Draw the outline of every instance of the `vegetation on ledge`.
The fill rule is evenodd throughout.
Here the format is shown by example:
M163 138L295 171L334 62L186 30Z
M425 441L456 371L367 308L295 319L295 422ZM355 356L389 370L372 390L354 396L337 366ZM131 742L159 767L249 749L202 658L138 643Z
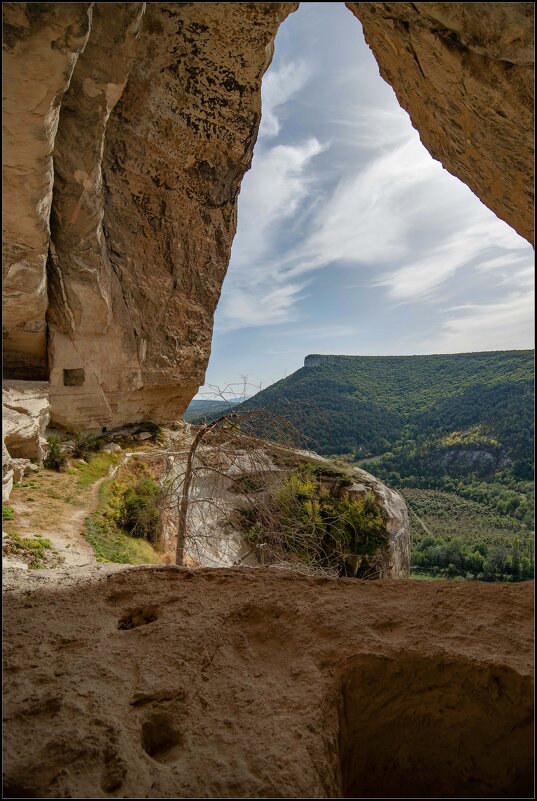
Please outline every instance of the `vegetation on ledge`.
M387 544L388 537L383 517L373 492L359 498L350 498L345 495L345 489L352 481L347 473L306 462L291 471L274 477L259 490L259 502L256 502L255 483L251 481L250 490L253 494L253 502L236 512L236 518L246 540L259 549L264 549L270 559L275 557L282 561L290 559L302 563L305 568L334 571L340 575L355 575L359 578L375 577L374 555Z
M157 563L162 561L161 543L162 527L162 517L158 504L160 489L147 467L139 462L133 460L119 469L117 476L102 483L99 493L99 505L97 511L88 517L84 524L84 536L93 548L98 561L132 564Z

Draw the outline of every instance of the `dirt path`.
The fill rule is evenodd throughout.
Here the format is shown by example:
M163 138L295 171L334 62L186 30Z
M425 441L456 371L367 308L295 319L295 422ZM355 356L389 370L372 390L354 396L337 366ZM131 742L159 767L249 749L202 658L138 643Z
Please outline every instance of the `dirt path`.
M89 497L84 505L73 510L62 522L47 530L39 530L38 535L50 540L53 548L63 560L63 565L67 567L83 567L96 564L96 559L92 548L82 534L83 525L86 518L97 509L99 496L99 489L102 483L112 475L112 470L109 475L99 479L92 485ZM7 554L3 558L3 567L14 567L26 569L27 565L19 557ZM23 537L35 535L32 525L28 524L23 530L19 530L18 534Z
M64 566L81 567L97 563L95 555L91 546L82 534L83 525L86 518L97 509L99 497L99 489L102 483L110 477L106 476L95 482L91 488L90 504L76 510L59 527L45 535L50 539L53 547L64 559Z

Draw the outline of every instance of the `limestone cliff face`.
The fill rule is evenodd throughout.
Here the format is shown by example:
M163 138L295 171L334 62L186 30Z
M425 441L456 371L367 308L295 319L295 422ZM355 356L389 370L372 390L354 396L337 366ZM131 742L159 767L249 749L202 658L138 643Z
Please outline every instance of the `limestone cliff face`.
M150 418L160 422L179 417L203 380L210 350L213 316L228 262L236 224L236 202L242 177L250 164L261 115L260 88L280 23L298 6L292 3L6 3L4 7L5 140L4 171L4 359L9 379L49 379L53 423L72 429L93 429ZM532 138L532 24L530 4L350 3L349 8L359 17L384 76L389 80L432 154L470 186L497 214L530 239Z
M3 82L3 223L4 363L6 371L21 379L46 379L46 329L47 293L46 264L49 245L49 221L54 181L53 153L62 98L68 86L76 62L88 39L91 21L91 3L5 3L3 7L4 45Z
M425 146L449 171L465 182L485 204L529 241L534 242L533 215L533 170L534 39L532 3L351 3L345 4L362 22L365 37L377 60L381 74L393 88L402 107L407 111Z
M6 299L6 365L11 378L43 377L49 372L53 421L66 428L89 429L148 418L162 421L179 417L203 380L210 351L212 320L227 265L236 225L236 200L243 174L249 168L261 115L260 96L261 79L271 59L274 38L280 22L298 6L293 3L226 4L100 3L80 5L44 4L7 4L8 35L6 39L9 105L8 125L14 154L8 165L24 163L24 129L28 129L28 150L46 149L47 157L36 158L36 180L46 183L36 202L34 187L20 179L17 192L27 204L13 203L6 221L9 241L33 253L23 274L20 264L10 265ZM29 73L38 93L47 91L42 130L35 131L17 110ZM61 35L71 44L71 51L62 43L62 60L53 54L50 66L44 56ZM38 343L24 339L19 328L39 331ZM48 369L45 356L45 311L48 319ZM37 101L32 95L28 113L32 115ZM54 121L50 121L49 105L54 104Z

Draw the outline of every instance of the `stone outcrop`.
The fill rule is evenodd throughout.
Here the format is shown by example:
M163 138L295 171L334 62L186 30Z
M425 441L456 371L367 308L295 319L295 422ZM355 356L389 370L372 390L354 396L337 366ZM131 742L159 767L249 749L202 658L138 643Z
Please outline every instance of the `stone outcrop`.
M236 227L236 200L243 175L250 165L261 114L260 91L262 77L272 57L274 36L281 21L298 6L294 3L238 4L99 3L95 4L52 4L54 14L45 13L44 4L6 4L5 18L12 33L4 42L9 58L5 66L14 77L7 87L16 124L8 120L15 145L27 120L16 118L15 109L26 73L47 75L50 70L31 54L22 34L33 21L40 52L50 47L51 38L72 31L74 10L87 21L83 40L64 77L59 125L49 126L48 159L40 171L48 170L46 203L38 206L48 228L54 158L54 197L52 203L50 248L47 228L40 238L39 265L48 254L48 370L54 423L67 428L97 428L149 418L160 421L179 418L202 381L210 351L212 320L225 272ZM25 366L32 355L14 343L16 297L7 293L6 368L14 378L30 378ZM19 285L38 310L43 345L47 285L41 272L39 304L34 283L19 275ZM22 248L32 244L7 218L7 226ZM35 211L12 205L13 218L35 219ZM25 325L35 318L17 304ZM59 112L59 89L53 84ZM30 147L36 147L30 128Z
M473 582L363 582L352 579L312 579L268 568L207 570L133 568L109 574L106 568L90 572L9 570L4 573L4 791L7 797L300 798L361 797L531 797L533 778L533 582L497 586Z
M3 9L3 294L4 370L9 376L21 379L47 379L46 338L46 314L48 302L46 271L50 233L49 222L54 180L53 156L61 104L79 54L87 42L91 19L91 3L5 3Z
M407 506L400 495L360 468L349 471L335 471L334 464L313 452L302 451L257 440L255 445L231 439L226 443L224 433L220 429L221 440L211 443L210 438L196 451L198 464L193 474L185 553L189 564L199 567L227 567L239 565L273 564L308 573L322 568L314 559L305 561L293 553L293 546L281 549L281 543L271 541L256 545L244 537L244 531L234 523L234 510L255 508L266 509L270 502L272 481L277 481L286 473L308 463L326 467L326 474L318 473L318 479L322 489L333 497L360 500L372 494L385 522L386 542L374 553L364 557L349 553L340 555L342 561L323 565L322 571L335 574L344 565L347 574L379 579L405 579L410 575L410 533ZM156 472L169 488L165 541L170 544L175 557L176 513L185 471L186 456L196 433L186 428L176 443L168 446L164 465L160 455L155 456ZM236 485L249 484L246 494ZM149 451L143 458L153 459Z
M348 498L358 497L369 492L373 493L386 521L386 530L388 537L386 548L375 557L370 560L372 570L381 578L408 578L410 571L410 533L407 507L402 497L395 491L387 487L376 478L360 468L354 468L358 481L342 491L343 495L347 494Z
M20 481L23 475L32 469L31 459L41 466L46 450L45 430L50 420L49 386L47 382L12 381L3 383L2 401L3 407L2 450L2 497L5 502L9 497L14 481Z
M466 183L485 204L530 242L534 242L534 21L534 3L488 2L466 3L356 3L348 2L347 6L362 22L365 37L375 56L382 76L393 88L401 105L408 113L426 148L448 170Z
M162 423L179 417L203 380L210 352L213 316L226 270L236 225L236 203L242 177L249 167L260 121L260 88L280 23L297 7L297 3L8 3L4 4L4 277L4 360L8 378L50 380L53 422L68 429L97 429L150 418ZM529 239L532 210L532 23L530 3L348 3L359 18L384 76L392 85L430 152L474 190L494 211Z

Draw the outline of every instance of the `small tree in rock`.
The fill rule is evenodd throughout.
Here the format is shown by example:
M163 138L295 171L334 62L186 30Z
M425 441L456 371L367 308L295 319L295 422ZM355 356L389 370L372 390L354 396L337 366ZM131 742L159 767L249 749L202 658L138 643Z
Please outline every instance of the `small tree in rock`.
M179 466L166 482L170 506L175 508L174 515L177 535L175 564L184 565L186 551L215 552L227 541L224 532L239 539L245 553L233 561L237 565L255 556L257 563L278 565L310 574L373 577L377 571L370 559L386 542L385 520L372 493L355 500L345 496L345 487L353 483L352 474L333 467L315 454L298 448L303 444L301 436L287 418L258 409L245 410L236 406L225 413L198 426Z

